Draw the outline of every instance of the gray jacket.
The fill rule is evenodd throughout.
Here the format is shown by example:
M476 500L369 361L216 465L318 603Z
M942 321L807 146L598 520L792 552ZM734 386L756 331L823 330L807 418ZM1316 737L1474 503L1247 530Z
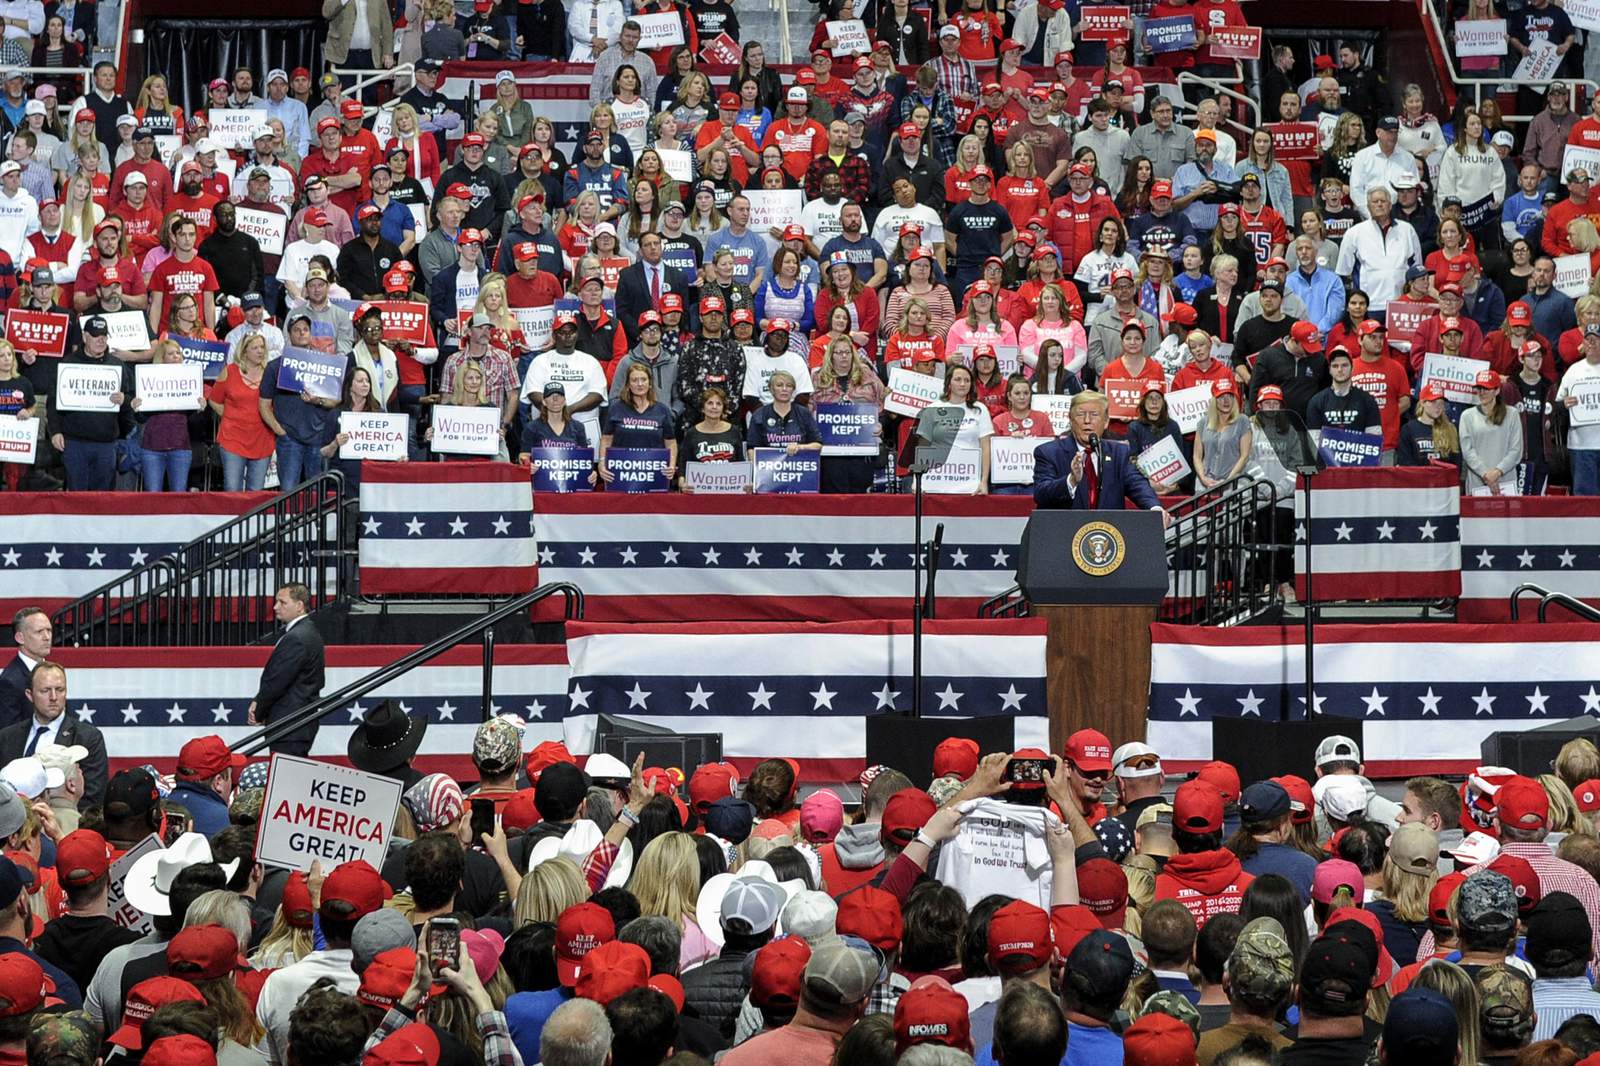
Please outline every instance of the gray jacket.
M1109 364L1120 356L1123 319L1112 304L1104 308L1091 318L1088 328L1088 364L1093 370L1097 379ZM1145 328L1145 339L1144 350L1147 357L1153 355L1160 342L1161 334L1159 324L1154 316L1139 308L1135 313Z
M1127 150L1126 160L1142 154L1152 160L1154 177L1158 179L1171 179L1179 166L1195 159L1193 131L1175 122L1164 134L1153 122L1135 130L1131 136Z
M678 355L663 346L661 354L654 362L643 356L639 347L632 348L617 363L609 390L608 403L613 404L621 399L628 373L634 365L644 366L649 372L659 400L672 408L675 414L681 415L684 409L682 401L676 394L675 386L678 375Z

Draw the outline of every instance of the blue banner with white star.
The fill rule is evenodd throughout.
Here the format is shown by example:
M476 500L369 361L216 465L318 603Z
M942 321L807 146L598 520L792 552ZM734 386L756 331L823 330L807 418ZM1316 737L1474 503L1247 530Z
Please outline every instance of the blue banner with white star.
M567 623L568 653L573 677L568 695L567 742L573 751L590 750L598 713L616 714L677 730L722 732L725 754L741 758L790 757L808 764L808 773L836 781L858 774L865 751L865 718L909 711L912 700L912 641L908 622L684 624L675 625ZM1047 746L1045 631L1043 619L995 621L928 621L924 627L922 695L924 717L1016 716L1017 746Z
M1491 732L1532 728L1568 718L1600 717L1600 678L1594 626L1570 623L1541 625L1535 642L1523 626L1458 624L1321 625L1316 628L1313 714L1363 721L1369 771L1386 775L1464 771L1479 763L1481 741ZM1211 724L1220 719L1249 719L1267 723L1306 719L1304 632L1299 626L1220 629L1159 624L1153 627L1151 687L1148 707L1150 744L1177 763L1199 763L1211 758Z

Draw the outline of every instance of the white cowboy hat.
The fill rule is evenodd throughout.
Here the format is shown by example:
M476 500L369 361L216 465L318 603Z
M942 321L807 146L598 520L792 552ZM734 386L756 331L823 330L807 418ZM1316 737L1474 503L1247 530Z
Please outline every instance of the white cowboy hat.
M173 881L181 871L191 866L214 861L207 838L200 833L187 833L182 835L168 848L148 853L137 859L124 880L124 895L128 902L148 915L167 916L171 914L170 892ZM220 865L226 880L231 880L241 860L237 859Z
M604 835L593 820L584 819L575 822L562 838L546 837L538 841L530 851L529 872L543 862L556 857L568 858L581 869L588 856L604 839ZM619 848L619 852L608 873L603 887L623 886L631 874L634 857L632 843L625 839Z
M746 863L735 872L714 875L702 888L697 898L694 918L706 937L720 949L725 943L725 935L721 922L723 900L736 879L755 877L777 885L785 894L784 906L798 894L806 889L804 881L798 878L780 882L774 869L765 860L753 860Z

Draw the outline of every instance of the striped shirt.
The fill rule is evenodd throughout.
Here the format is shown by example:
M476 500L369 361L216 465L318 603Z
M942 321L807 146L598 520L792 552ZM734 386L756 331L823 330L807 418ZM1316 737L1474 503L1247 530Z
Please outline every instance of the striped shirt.
M1600 993L1596 993L1588 976L1570 978L1542 978L1534 980L1532 988L1536 1026L1532 1039L1536 1041L1551 1039L1563 1023L1575 1015L1586 1014L1600 1018Z
M1570 893L1582 904L1591 925L1594 954L1591 958L1600 958L1600 884L1581 867L1553 855L1548 844L1541 842L1512 842L1503 844L1500 854L1508 854L1525 859L1535 871L1540 883L1541 899L1556 891Z

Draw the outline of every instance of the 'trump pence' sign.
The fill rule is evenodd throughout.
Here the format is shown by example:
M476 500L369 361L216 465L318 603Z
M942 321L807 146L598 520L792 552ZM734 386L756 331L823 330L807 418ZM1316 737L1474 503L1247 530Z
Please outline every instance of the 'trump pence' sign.
M380 869L403 789L399 781L342 766L299 757L274 754L271 761L256 847L257 860L265 865L303 871L309 869L313 860L320 860L324 869L361 859Z

